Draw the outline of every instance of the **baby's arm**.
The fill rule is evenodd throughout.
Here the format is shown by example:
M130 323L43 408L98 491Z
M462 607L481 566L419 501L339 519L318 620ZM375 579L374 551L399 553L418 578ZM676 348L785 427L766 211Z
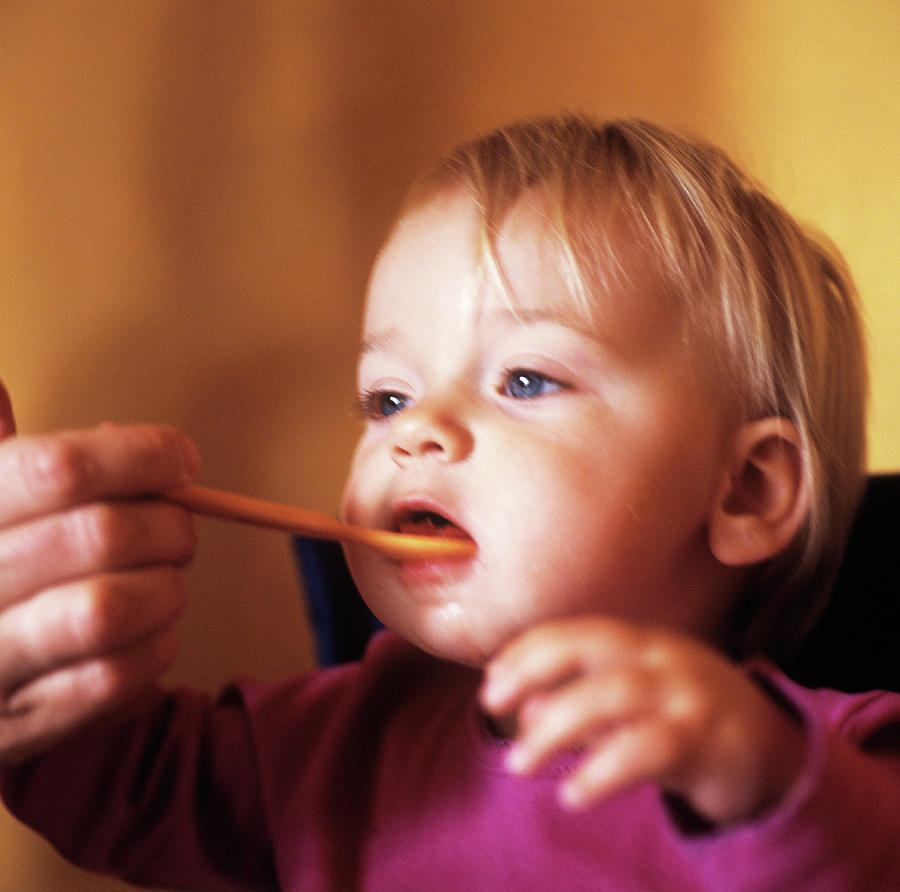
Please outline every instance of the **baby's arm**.
M517 740L510 754L510 767L521 773L532 773L556 753L572 747L584 748L583 760L561 788L564 799L572 806L583 806L643 781L652 781L684 801L699 816L715 826L754 817L780 801L803 770L807 746L801 721L714 649L686 637L600 617L559 620L539 626L516 639L488 666L482 696L485 707L496 716L515 716L518 727Z
M168 665L174 653L173 623L185 600L178 570L194 550L194 530L187 512L167 503L147 499L145 495L181 484L197 472L197 452L185 437L172 429L148 426L101 428L36 437L17 436L8 395L0 384L0 617L0 763L15 762L43 749L79 725L147 686Z

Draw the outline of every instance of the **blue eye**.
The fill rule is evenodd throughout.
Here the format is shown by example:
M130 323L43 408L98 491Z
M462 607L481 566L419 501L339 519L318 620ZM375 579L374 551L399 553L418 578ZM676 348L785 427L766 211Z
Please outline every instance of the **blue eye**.
M505 395L518 399L532 399L560 391L564 387L560 382L539 372L526 369L514 369L507 372L502 391Z
M387 418L403 410L409 403L409 397L396 392L375 390L362 393L358 399L358 409L363 418L369 420L377 420Z

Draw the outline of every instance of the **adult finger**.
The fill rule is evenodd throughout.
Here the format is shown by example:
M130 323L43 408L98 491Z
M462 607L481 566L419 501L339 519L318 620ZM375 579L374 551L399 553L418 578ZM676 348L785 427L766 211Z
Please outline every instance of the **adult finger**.
M4 704L8 712L14 712L20 707L15 691L35 679L69 665L124 651L174 623L184 607L186 595L180 575L173 567L158 567L147 570L108 574L82 582L65 584L45 591L0 613L0 689L5 697Z
M36 436L17 436L0 442L0 478L3 482L4 499L0 503L0 526L99 499L130 496L159 492L181 485L197 474L199 457L196 447L184 434L172 427L151 425L122 426L105 424L96 428Z
M171 664L177 652L177 636L173 627L166 627L125 650L79 663L67 665L55 672L43 675L17 692L11 708L0 715L0 763L13 764L39 752L88 721L133 698L149 687Z
M12 405L8 392L2 381L0 381L0 439L4 439L16 433L16 427Z
M182 565L190 561L197 543L192 515L178 506L159 500L142 499L138 500L94 503L36 519L0 530L0 609L29 597L45 587L110 571L167 564Z

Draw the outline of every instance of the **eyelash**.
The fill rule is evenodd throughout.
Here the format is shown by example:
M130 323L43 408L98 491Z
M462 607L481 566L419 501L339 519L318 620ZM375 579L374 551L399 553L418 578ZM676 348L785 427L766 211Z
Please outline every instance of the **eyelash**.
M516 367L504 371L499 393L512 399L524 401L540 398L566 389L566 385L550 376L527 368ZM388 419L406 408L411 398L397 391L374 389L365 391L359 395L356 401L357 414L365 420L372 420L376 421ZM540 392L515 394L514 390L517 386L526 387L533 386L526 381L540 382L541 388Z
M501 390L502 394L516 400L531 400L550 395L566 389L566 385L551 376L528 368L517 367L505 370ZM542 386L541 392L528 394L516 395L513 391L516 386L527 386L526 381L533 381L539 380ZM549 390L543 389L545 385L550 386Z
M365 391L357 397L356 406L358 415L365 420L383 420L391 417L406 407L409 397L395 391L373 389ZM386 400L393 400L395 410L386 412L384 404Z

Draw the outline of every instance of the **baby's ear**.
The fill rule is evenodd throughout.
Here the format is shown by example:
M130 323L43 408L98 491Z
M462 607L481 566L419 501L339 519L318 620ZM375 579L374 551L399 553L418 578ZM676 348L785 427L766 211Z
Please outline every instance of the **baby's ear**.
M734 439L732 458L725 469L718 496L711 515L708 531L711 550L719 561L730 566L747 566L775 557L790 544L805 520L809 509L809 489L807 481L802 440L796 427L791 421L778 417L767 417L742 425Z

